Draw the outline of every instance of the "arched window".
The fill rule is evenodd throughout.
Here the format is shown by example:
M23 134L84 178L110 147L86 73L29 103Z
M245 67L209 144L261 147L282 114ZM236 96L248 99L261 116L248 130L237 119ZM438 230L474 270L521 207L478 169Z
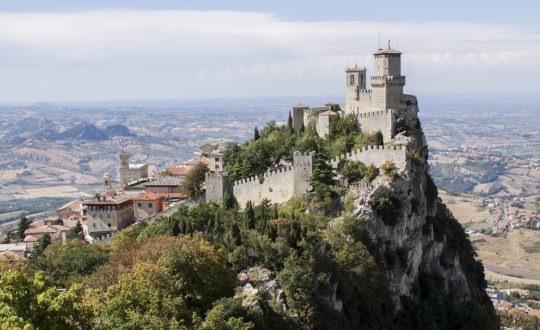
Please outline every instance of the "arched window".
M355 81L354 75L351 74L350 77L350 85L354 85L354 81Z

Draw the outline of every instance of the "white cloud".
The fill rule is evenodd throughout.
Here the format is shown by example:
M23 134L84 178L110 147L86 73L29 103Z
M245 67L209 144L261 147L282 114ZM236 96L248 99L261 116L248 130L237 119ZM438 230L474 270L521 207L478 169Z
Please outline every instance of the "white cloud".
M358 21L336 22L302 22L284 21L271 14L253 12L108 10L89 12L36 13L22 14L0 13L0 101L153 98L166 98L224 96L342 94L344 66L356 64L371 67L371 53L377 46L377 34L381 34L384 45L389 37L404 51L404 71L408 76L408 90L412 92L440 91L489 91L535 89L535 76L540 75L540 38L538 32L514 25L431 22L370 22Z

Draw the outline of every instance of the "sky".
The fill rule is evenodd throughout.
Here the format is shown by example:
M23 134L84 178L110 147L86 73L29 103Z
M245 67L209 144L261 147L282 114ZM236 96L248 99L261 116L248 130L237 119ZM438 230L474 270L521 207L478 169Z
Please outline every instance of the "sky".
M536 16L540 10L540 1L459 0L449 1L345 1L281 0L219 1L112 0L62 1L27 0L23 1L0 1L0 103L29 102L176 99L188 98L343 95L345 82L344 69L356 65L367 67L369 75L373 65L372 54L379 46L390 44L403 52L403 74L407 76L406 93L497 93L540 92L540 25Z

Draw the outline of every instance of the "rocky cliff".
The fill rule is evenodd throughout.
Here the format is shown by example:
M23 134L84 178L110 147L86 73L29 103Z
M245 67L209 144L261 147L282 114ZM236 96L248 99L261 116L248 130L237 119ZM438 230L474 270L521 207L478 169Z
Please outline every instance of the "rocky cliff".
M453 317L466 317L472 320L465 326L473 328L492 328L497 326L493 308L485 293L485 282L482 265L474 259L475 254L462 228L437 196L437 189L428 173L428 147L417 115L418 109L416 98L412 96L404 96L403 103L404 110L399 112L397 120L399 133L394 142L407 147L407 166L397 175L380 175L365 188L356 188L357 198L354 205L354 215L362 217L366 220L366 228L376 253L387 272L388 280L395 309L405 317L421 318L426 308L451 322ZM388 198L394 209L390 217L377 199Z

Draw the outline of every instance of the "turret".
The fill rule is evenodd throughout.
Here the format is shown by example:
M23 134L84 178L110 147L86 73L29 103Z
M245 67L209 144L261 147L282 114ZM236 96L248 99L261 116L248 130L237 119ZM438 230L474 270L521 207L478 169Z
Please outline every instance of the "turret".
M353 102L359 100L359 94L360 90L366 90L366 68L360 68L356 66L353 68L348 68L346 71L346 94L347 102Z
M304 121L304 114L306 110L310 107L304 105L300 103L294 106L293 105L292 112L293 128L295 132L296 133L300 132L305 124Z

